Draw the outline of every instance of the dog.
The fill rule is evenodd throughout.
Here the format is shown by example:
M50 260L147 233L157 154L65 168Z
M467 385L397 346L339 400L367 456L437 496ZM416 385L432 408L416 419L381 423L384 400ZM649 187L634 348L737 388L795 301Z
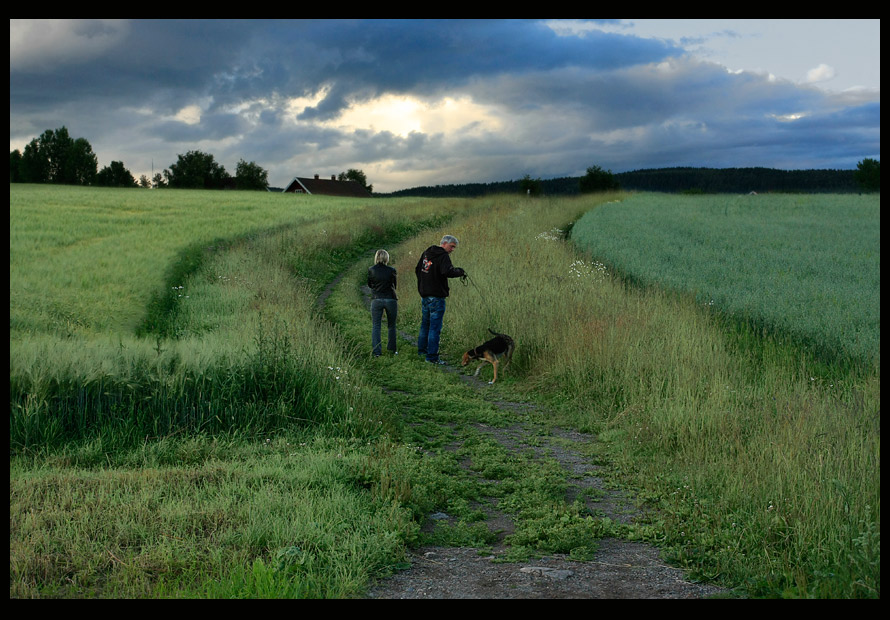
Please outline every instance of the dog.
M515 347L515 342L511 337L494 331L489 328L488 331L495 336L481 345L464 353L462 359L462 366L466 366L471 360L479 360L481 361L473 376L477 376L485 362L491 363L494 369L494 375L492 380L488 384L493 384L497 381L498 375L499 360L504 359L504 369L510 364Z

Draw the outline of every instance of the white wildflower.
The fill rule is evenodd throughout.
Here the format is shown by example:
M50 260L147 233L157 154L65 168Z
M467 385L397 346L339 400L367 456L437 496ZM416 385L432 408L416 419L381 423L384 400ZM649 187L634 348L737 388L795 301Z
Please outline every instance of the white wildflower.
M558 241L563 238L564 231L558 228L554 228L549 231L543 232L535 236L535 240L549 240Z

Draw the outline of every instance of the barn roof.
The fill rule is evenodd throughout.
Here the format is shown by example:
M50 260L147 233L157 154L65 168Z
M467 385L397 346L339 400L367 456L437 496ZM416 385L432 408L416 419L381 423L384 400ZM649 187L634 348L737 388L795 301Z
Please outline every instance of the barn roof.
M316 174L314 178L294 177L283 192L298 192L302 193L348 197L355 197L368 198L372 196L361 184L355 181L337 180L332 176L330 179L322 179Z

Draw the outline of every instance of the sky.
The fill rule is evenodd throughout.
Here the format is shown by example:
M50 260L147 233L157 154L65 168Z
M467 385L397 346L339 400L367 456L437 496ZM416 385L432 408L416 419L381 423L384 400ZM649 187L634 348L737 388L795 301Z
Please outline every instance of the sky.
M580 176L593 165L615 172L673 166L853 169L865 157L880 159L880 20L22 20L10 19L10 150L21 149L45 130L66 126L72 138L87 138L102 167L119 160L137 177L162 171L191 149L209 153L233 175L240 159L267 169L271 186L284 187L296 176L329 176L357 167L379 193L426 185Z

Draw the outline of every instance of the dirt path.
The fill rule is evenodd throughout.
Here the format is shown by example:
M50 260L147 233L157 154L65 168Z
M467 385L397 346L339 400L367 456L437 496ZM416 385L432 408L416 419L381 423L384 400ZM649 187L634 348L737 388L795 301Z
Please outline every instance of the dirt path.
M588 561L569 560L566 555L557 554L527 562L507 563L495 561L506 550L504 540L512 531L511 518L492 505L486 507L486 523L490 530L498 533L498 542L483 556L474 548L426 547L409 551L411 567L383 581L369 591L369 599L436 599L613 598L658 599L703 598L725 592L718 587L689 582L682 571L664 564L657 548L646 544L616 539L603 539L594 557ZM566 500L570 502L587 486L598 488L597 499L587 498L589 508L616 521L629 522L639 514L627 496L620 490L607 489L595 472L598 466L591 464L577 451L570 449L573 442L597 441L594 436L556 428L551 436L542 438L539 432L522 421L507 429L476 426L478 430L491 436L508 449L525 452L532 448L540 458L555 458L575 483L568 488ZM440 512L429 516L425 527L431 528L437 520L450 518ZM522 403L501 402L497 405L517 411L521 418ZM488 384L468 377L462 377L481 389Z
M575 598L654 599L704 598L724 593L723 588L690 582L681 570L665 565L657 548L647 544L616 539L603 539L594 557L587 561L569 560L566 555L556 554L527 562L511 563L495 561L507 549L504 540L514 530L511 518L493 505L483 507L488 517L485 524L498 535L498 542L483 555L476 548L426 547L409 550L410 567L376 584L368 593L369 599L529 599L538 598L571 599ZM537 458L550 458L558 461L572 481L567 491L567 501L571 502L587 487L597 488L596 494L585 494L588 508L615 521L626 523L641 515L623 491L607 488L596 474L598 467L572 446L597 441L596 436L558 428L543 437L528 415L532 407L526 403L498 401L495 406L511 410L517 423L506 429L476 424L477 430L490 436L508 449L525 453L533 449ZM461 374L458 369L445 364L441 370L456 373L470 388L482 390L488 387L487 381ZM437 521L451 519L446 513L430 514L424 527L431 529ZM401 338L413 344L416 335L400 332ZM366 305L370 305L370 290L364 290ZM327 293L318 302L323 306Z

